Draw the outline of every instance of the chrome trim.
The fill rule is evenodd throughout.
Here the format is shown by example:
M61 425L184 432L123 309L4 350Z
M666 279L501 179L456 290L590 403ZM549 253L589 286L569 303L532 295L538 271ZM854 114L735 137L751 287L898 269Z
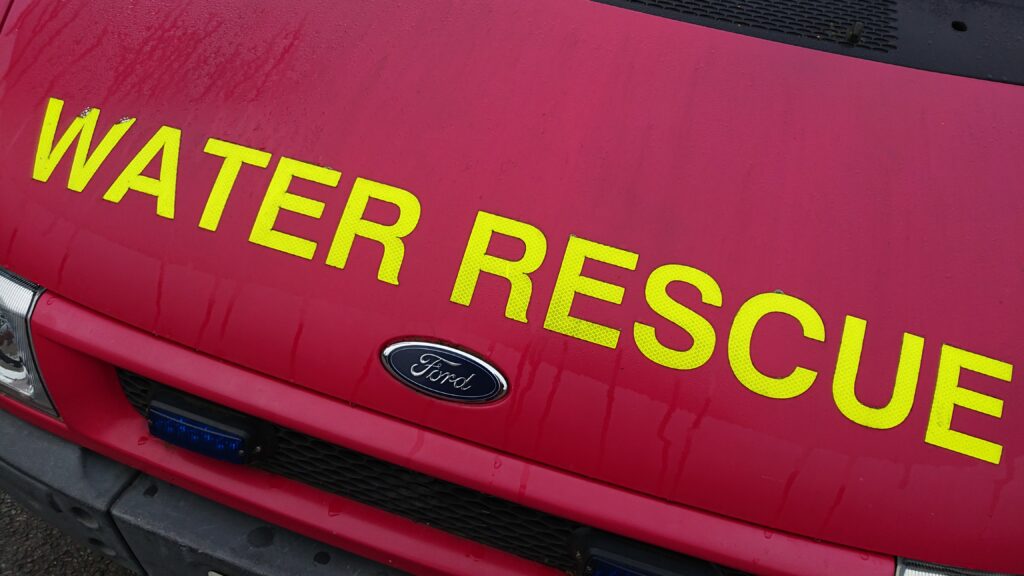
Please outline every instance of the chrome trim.
M423 340L402 340L388 345L381 353L382 363L388 372L399 381L408 387L422 394L452 402L467 404L483 404L495 402L504 397L508 391L508 383L504 376L491 364L472 353L444 344ZM414 384L406 376L401 374L394 369L391 362L391 357L397 350L417 346L442 351L463 359L481 368L490 375L498 387L497 394L481 399L465 399L457 396L441 394Z

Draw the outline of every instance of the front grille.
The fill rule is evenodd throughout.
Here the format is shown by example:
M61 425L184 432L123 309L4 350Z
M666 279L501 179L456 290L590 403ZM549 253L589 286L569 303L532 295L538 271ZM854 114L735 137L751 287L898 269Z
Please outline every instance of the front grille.
M271 453L250 465L258 468L512 554L569 573L578 567L572 543L575 534L585 527L577 523L439 479L339 446L287 428L264 422L271 430L273 439ZM145 415L154 391L164 385L128 371L117 370L121 385L128 400L140 414ZM708 573L735 576L742 573L707 563Z
M320 489L507 552L529 560L567 571L574 567L570 539L579 524L445 481L335 445L284 427L274 426L275 446L268 457L255 462L253 466ZM120 381L127 398L139 413L145 414L152 391L160 384L136 374L118 370Z
M413 520L549 566L567 570L574 566L570 553L570 537L579 524L482 493L316 439L291 430L280 429L277 435L277 445L272 456L258 465L263 469Z

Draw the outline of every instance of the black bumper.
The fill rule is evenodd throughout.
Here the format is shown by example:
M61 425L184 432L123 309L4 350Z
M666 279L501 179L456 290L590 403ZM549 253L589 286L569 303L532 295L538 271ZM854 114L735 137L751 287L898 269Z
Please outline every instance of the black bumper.
M400 573L383 565L315 541L267 523L158 480L57 437L0 410L0 489L65 533L136 572L153 576L207 576L214 573L235 576L322 575L392 575Z

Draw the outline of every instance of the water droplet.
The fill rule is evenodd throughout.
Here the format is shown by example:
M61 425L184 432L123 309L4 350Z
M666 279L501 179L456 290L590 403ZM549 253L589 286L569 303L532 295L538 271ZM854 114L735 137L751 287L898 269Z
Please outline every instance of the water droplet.
M341 514L344 509L344 505L341 501L337 500L332 500L328 506L328 515L331 517L335 517Z

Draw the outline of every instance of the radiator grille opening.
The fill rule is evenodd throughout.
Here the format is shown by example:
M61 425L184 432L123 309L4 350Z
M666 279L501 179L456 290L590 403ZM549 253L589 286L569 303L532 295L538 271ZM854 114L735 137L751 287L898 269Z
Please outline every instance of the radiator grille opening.
M579 524L442 480L282 427L274 426L275 447L269 457L253 462L252 466L320 489L513 554L529 560L567 571L575 567L571 552L571 536ZM130 372L118 370L120 381L127 398L140 413L144 414L154 388L160 384Z
M382 510L568 573L575 573L578 569L573 543L574 536L586 527L578 523L486 494L363 454L269 422L264 422L273 435L273 447L268 455L249 465ZM154 391L165 385L119 368L118 377L126 397L136 410L144 416ZM742 576L741 572L704 562L708 574L727 576ZM211 402L198 400L214 406Z
M249 465L316 488L387 511L421 524L514 554L518 557L572 574L579 572L578 558L573 549L573 537L588 527L541 511L429 476L415 470L350 450L269 422L262 422L272 430L273 442L269 454ZM119 368L118 374L124 394L135 410L144 416L155 391L166 385ZM725 576L743 576L741 572L709 563L701 562L706 574ZM196 399L212 406L219 406L204 400Z

